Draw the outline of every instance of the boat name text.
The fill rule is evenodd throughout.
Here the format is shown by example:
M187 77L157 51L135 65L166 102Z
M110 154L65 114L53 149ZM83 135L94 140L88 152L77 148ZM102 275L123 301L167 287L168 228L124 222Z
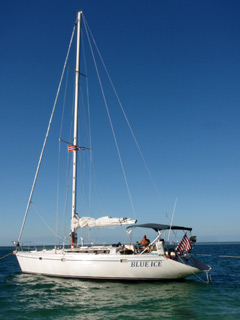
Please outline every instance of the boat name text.
M161 267L162 261L132 261L131 263L131 267Z

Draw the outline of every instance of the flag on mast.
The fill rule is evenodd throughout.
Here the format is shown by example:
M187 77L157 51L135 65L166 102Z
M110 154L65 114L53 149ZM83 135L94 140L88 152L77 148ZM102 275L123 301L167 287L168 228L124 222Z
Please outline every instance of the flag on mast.
M81 150L81 147L79 147L75 145L68 145L68 152L77 151Z

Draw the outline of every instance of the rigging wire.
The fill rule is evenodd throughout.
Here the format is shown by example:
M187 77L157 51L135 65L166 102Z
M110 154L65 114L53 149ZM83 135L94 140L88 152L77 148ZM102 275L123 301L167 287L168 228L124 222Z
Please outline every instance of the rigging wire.
M176 198L174 206L171 220L170 227L168 234L168 240L169 242L170 235L172 230L173 220L175 212L177 202L177 198ZM176 233L174 231L173 229L173 231L176 237Z
M84 103L84 99L82 89L82 85L80 86L83 104L86 105L87 110L86 111L87 115L84 114L84 118L86 122L85 125L85 128L87 135L89 143L89 155L89 177L88 182L89 180L88 191L88 216L91 217L93 208L92 203L92 192L93 192L92 188L94 187L95 193L97 197L99 207L103 213L103 215L105 214L104 210L102 208L100 203L99 190L96 186L97 181L97 178L94 166L93 158L92 143L91 122L90 102L89 91L88 72L86 56L85 49L85 44L83 34L82 35L82 50L81 50L83 57L84 73L87 75L84 77L86 89L85 96L86 103ZM93 178L95 182L94 184L93 182ZM82 81L79 83L82 84ZM87 123L89 124L87 126L86 123Z
M68 234L67 233L67 210L67 206L69 199L70 194L71 178L70 162L69 159L70 159L68 156L68 162L66 172L66 185L65 194L65 198L63 202L62 219L61 218L62 224L61 222L60 232L64 235Z
M61 145L60 141L59 139L58 162L58 168L57 187L57 192L56 211L56 234L58 234L58 227L59 221L58 223L59 209L59 202L60 176L60 163ZM61 137L62 136L63 126L64 115L65 113L66 99L68 83L69 70L68 68L66 76L66 80L64 94L63 102L62 115L61 120L59 137ZM57 242L57 237L56 240ZM56 246L56 241L55 244Z
M111 78L104 61L95 40L86 20L85 16L83 16L83 20L85 25L85 28L89 31L89 35L90 34L103 66L109 81L112 87L114 93L116 97L124 117L129 129L136 146L139 153L141 157L148 175L152 184L159 201L162 207L162 210L165 211L160 194L157 187L149 168L141 150L140 146L134 133L131 125L129 121L118 94Z
M28 213L35 187L37 179L41 164L44 152L51 125L56 106L61 86L67 63L70 50L76 26L75 22L70 40L70 41L65 61L62 72L55 99L53 107L48 126L47 130L42 149L40 155L35 175L33 183L30 194L25 213L23 221L19 235L18 239L18 243L20 242L22 234L25 224Z
M56 234L56 233L49 225L40 214L39 210L36 205L33 204L35 203L31 203L33 208L38 215L42 221L47 227L55 237L60 239L62 240L64 239Z
M151 180L154 187L155 191L159 197L159 193L153 178L147 164L142 152L139 144L134 133L130 123L127 116L120 99L115 87L113 83L111 78L104 61L100 52L97 45L92 33L84 17L84 21L85 21L90 34L99 56L103 66L108 78L118 102L125 119L137 148L143 161L148 174Z
M71 169L70 156L68 152L67 160L65 176L65 183L63 184L65 187L64 194L65 192L65 197L63 203L62 210L62 214L60 232L65 235L67 234L67 213L68 209L67 206L69 201L71 184ZM73 123L74 105L74 91L73 89L72 96L72 101L71 118L72 120L70 124L69 131L69 142L72 138ZM63 141L62 138L61 141Z
M103 98L108 117L113 136L118 155L124 178L129 198L134 216L136 220L136 214L130 190L125 171L123 164L122 158L120 152L114 128L113 127L112 121L105 94L100 76L95 57L91 43L89 35L89 31L92 38L93 38L89 28L86 21L84 14L83 16L83 20L85 27L88 40L91 52L95 67L99 83ZM93 41L96 47L96 45L94 39L93 40Z
M91 196L92 186L91 182L92 178L92 170L91 172L92 164L92 151L91 153L92 148L92 144L91 127L91 120L90 107L89 90L88 81L88 77L86 77L86 97L87 101L88 119L88 125L89 143L90 150L89 157L89 202L88 215L91 216ZM86 73L87 75L88 73L88 71L87 66L85 52L84 39L82 36L82 48L83 56L84 66Z

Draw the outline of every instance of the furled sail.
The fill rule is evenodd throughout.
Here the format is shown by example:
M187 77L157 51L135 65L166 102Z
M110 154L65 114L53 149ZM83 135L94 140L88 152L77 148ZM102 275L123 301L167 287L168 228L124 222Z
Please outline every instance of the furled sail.
M72 219L72 226L75 230L79 228L87 227L92 228L90 227L95 227L114 226L118 226L132 224L134 224L138 221L133 219L127 218L113 218L108 216L97 218L99 219L95 219L91 217L79 217L76 213Z

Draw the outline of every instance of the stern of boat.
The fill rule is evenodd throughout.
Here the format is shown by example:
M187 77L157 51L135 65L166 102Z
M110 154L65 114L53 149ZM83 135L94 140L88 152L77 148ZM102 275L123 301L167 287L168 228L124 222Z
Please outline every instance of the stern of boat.
M205 273L207 278L208 283L209 281L209 274L212 268L208 265L189 255L185 255L187 256L178 257L178 262L185 264L185 265L190 267L193 268L192 271L192 275L196 275L201 273Z

